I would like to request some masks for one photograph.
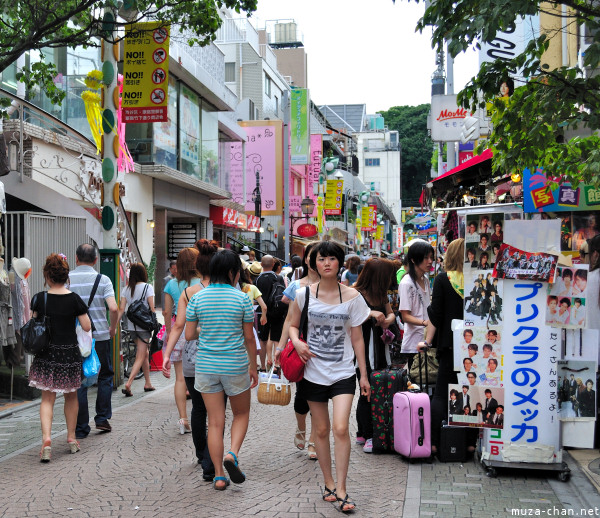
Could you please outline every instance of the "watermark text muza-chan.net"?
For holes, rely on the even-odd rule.
[[[514,508],[510,509],[510,516],[571,516],[575,517],[596,516],[600,516],[600,508],[596,507],[583,509],[580,509],[578,514],[572,509],[563,509],[555,507],[548,508],[542,509],[524,508]]]

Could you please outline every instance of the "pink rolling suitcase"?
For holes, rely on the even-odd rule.
[[[399,392],[394,395],[393,400],[394,444],[395,451],[408,458],[427,458],[431,456],[431,443],[430,400],[427,393]]]

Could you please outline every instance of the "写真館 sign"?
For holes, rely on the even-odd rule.
[[[316,235],[317,235],[318,231],[317,227],[313,224],[308,223],[304,223],[304,224],[299,225],[296,230],[297,234],[301,237],[312,237]]]
[[[433,95],[431,102],[431,139],[438,142],[453,141],[459,141],[463,122],[466,116],[470,115],[469,111],[457,105],[457,95]]]

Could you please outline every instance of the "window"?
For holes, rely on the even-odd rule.
[[[271,95],[271,84],[272,82],[269,76],[265,74],[265,93],[270,99]]]
[[[275,103],[275,115],[278,116],[279,116],[279,100],[277,96],[274,97]]]
[[[225,81],[226,83],[231,82],[235,82],[236,78],[235,62],[226,62],[225,65]]]
[[[380,159],[378,158],[366,158],[365,161],[365,166],[370,167],[379,167],[380,165]]]

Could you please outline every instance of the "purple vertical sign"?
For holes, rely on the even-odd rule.
[[[233,142],[228,145],[229,159],[229,176],[228,189],[232,194],[232,200],[237,203],[244,204],[243,177],[242,142]]]
[[[318,134],[310,134],[310,146],[311,162],[308,167],[307,183],[306,188],[306,195],[314,201],[316,208],[318,196],[314,194],[314,189],[313,185],[319,183],[319,177],[321,172],[322,162],[322,135]]]
[[[256,175],[258,174],[263,211],[275,211],[277,206],[277,180],[276,157],[276,132],[274,126],[244,126],[248,139],[246,145],[246,196],[245,211],[253,214],[255,207],[252,201],[253,193],[256,188]],[[236,142],[230,144],[230,163],[229,186],[233,201],[243,204],[243,175],[242,144]]]

